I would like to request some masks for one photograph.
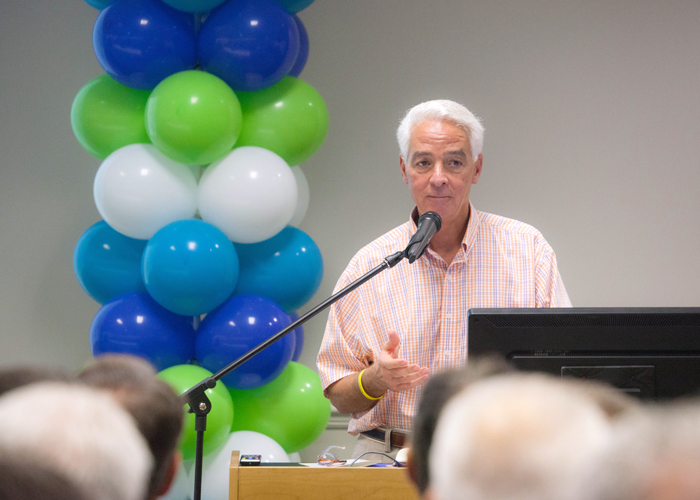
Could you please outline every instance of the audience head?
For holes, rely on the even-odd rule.
[[[11,390],[36,382],[51,381],[57,381],[68,382],[75,379],[74,373],[55,368],[49,368],[22,366],[16,366],[14,367],[8,367],[0,369],[0,396]]]
[[[613,421],[619,417],[626,414],[631,411],[640,411],[641,407],[640,400],[625,393],[605,383],[592,380],[583,379],[567,378],[565,382],[573,392],[591,400],[602,410],[609,420]]]
[[[545,375],[530,373],[497,376],[471,384],[447,403],[437,425],[429,457],[432,495],[439,500],[462,498],[477,498],[481,500],[562,500],[580,498],[582,488],[581,476],[586,467],[601,451],[610,437],[611,421],[596,402],[571,389],[568,383]]]
[[[106,390],[132,415],[149,446],[155,462],[146,498],[155,498],[167,492],[176,474],[180,459],[177,447],[184,420],[183,404],[169,385],[157,378],[154,368],[146,361],[138,357],[123,355],[105,355],[98,358],[81,372],[78,377],[81,381],[94,388]]]
[[[30,499],[53,500],[91,500],[74,484],[70,482],[67,478],[55,471],[29,460],[20,460],[0,455],[0,498],[4,500],[25,500]]]
[[[41,382],[13,390],[0,398],[0,420],[2,427],[0,434],[0,456],[21,457],[54,470],[66,477],[91,499],[120,500],[141,500],[145,495],[153,461],[146,442],[138,430],[132,417],[112,398],[108,395],[80,385],[51,382]]]
[[[626,414],[615,423],[613,437],[601,459],[593,463],[588,476],[590,486],[588,500],[695,500],[700,498],[700,404],[678,403],[669,405],[646,408],[645,411]]]
[[[416,126],[425,121],[445,121],[454,125],[466,133],[470,140],[470,145],[473,161],[477,161],[478,157],[482,153],[483,145],[484,129],[480,121],[474,114],[461,104],[448,100],[432,100],[417,105],[410,109],[402,120],[397,131],[397,139],[402,157],[407,161],[411,135]]]
[[[421,398],[413,424],[411,445],[409,450],[408,467],[410,476],[421,494],[425,493],[429,483],[429,474],[428,459],[435,428],[441,412],[447,401],[462,390],[468,385],[484,378],[513,371],[512,367],[500,358],[483,358],[470,363],[464,368],[442,372],[431,377],[423,389]]]

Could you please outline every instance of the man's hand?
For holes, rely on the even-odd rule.
[[[400,339],[397,333],[393,331],[388,331],[389,340],[384,346],[378,358],[373,365],[365,370],[362,376],[362,385],[366,393],[371,397],[378,398],[388,390],[397,391],[404,391],[423,384],[428,378],[429,372],[428,368],[422,368],[414,364],[410,366],[405,359],[399,358],[398,353]],[[330,402],[342,413],[357,413],[369,410],[378,403],[379,399],[371,400],[366,398],[360,391],[358,385],[358,372],[343,378],[330,385],[327,389]]]
[[[388,390],[396,392],[408,390],[423,384],[428,379],[429,373],[428,368],[423,368],[415,364],[409,365],[408,361],[398,356],[398,348],[401,340],[395,331],[388,331],[389,340],[384,346],[377,360],[363,375],[362,382],[366,392],[373,397],[379,397]]]

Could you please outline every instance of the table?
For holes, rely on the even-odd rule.
[[[300,466],[239,466],[240,451],[232,451],[229,473],[229,500],[255,500],[270,499],[291,500],[295,499],[312,500],[418,500],[419,496],[409,477],[406,468],[386,468],[348,467],[316,468]]]

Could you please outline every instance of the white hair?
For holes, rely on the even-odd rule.
[[[461,104],[448,100],[432,100],[417,105],[410,109],[401,122],[397,130],[397,139],[400,151],[404,161],[408,161],[408,152],[411,134],[416,126],[425,121],[446,121],[460,128],[469,135],[471,153],[475,162],[481,153],[483,148],[484,129],[479,118]]]
[[[587,477],[589,484],[589,498],[599,500],[649,500],[667,497],[668,489],[672,488],[675,494],[674,498],[700,498],[700,406],[685,403],[666,407],[648,408],[643,412],[630,413],[619,419],[614,428],[614,436],[602,458],[591,469]]]
[[[481,500],[561,500],[577,499],[582,496],[581,474],[587,464],[600,454],[610,436],[610,425],[603,411],[591,400],[574,391],[569,391],[564,382],[539,374],[512,374],[493,377],[470,385],[447,404],[438,422],[429,459],[431,481],[429,485],[437,500],[451,500],[461,498],[477,498]]]
[[[110,395],[82,386],[48,382],[34,384],[8,392],[0,398],[0,453],[24,457],[42,464],[64,475],[81,489],[89,498],[109,500],[141,500],[145,497],[153,463],[149,449],[133,419]]]

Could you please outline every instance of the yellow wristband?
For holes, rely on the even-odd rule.
[[[364,396],[365,397],[370,400],[378,400],[383,398],[385,394],[383,394],[379,397],[373,397],[367,394],[367,393],[363,387],[362,382],[362,375],[365,370],[363,369],[360,373],[358,377],[358,385],[360,390]]]

